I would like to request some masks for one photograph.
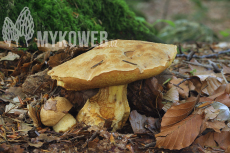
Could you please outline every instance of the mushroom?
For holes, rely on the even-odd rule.
[[[111,120],[113,129],[115,130],[123,127],[129,116],[130,112],[130,108],[127,99],[127,84],[142,79],[146,79],[159,74],[170,66],[176,55],[177,51],[176,46],[142,41],[130,40],[116,40],[114,41],[107,42],[107,45],[102,46],[98,46],[91,50],[85,53],[80,55],[75,58],[56,67],[49,71],[48,73],[52,78],[57,80],[57,84],[68,90],[76,90],[76,91],[96,88],[100,88],[98,93],[94,96],[87,100],[87,102],[77,115],[77,121],[82,122],[88,125],[94,125],[103,126],[106,120]],[[117,45],[111,47],[110,44]]]
[[[59,132],[65,132],[76,124],[76,119],[70,114],[68,112],[72,107],[73,106],[66,98],[62,97],[54,97],[56,98],[51,98],[47,100],[45,104],[43,105],[41,110],[40,113],[41,122],[45,125],[48,126],[53,126],[54,131]]]

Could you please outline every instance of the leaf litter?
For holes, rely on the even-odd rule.
[[[4,54],[0,54],[1,61],[0,68],[0,140],[0,150],[6,152],[58,152],[62,151],[71,152],[155,152],[187,151],[204,152],[228,152],[230,144],[230,122],[229,112],[230,102],[230,83],[230,67],[229,56],[224,55],[225,51],[229,49],[228,46],[223,47],[222,43],[216,44],[210,44],[200,43],[198,48],[197,43],[191,44],[182,44],[183,47],[191,52],[179,54],[169,69],[157,76],[144,80],[140,80],[129,84],[127,97],[131,108],[131,113],[129,119],[123,128],[115,132],[111,132],[111,124],[108,124],[102,128],[86,126],[84,123],[78,123],[73,127],[64,133],[56,133],[52,128],[42,125],[40,118],[40,114],[41,106],[45,103],[47,109],[55,110],[55,101],[50,104],[46,103],[47,99],[58,96],[66,97],[75,107],[68,112],[74,116],[76,116],[78,112],[84,105],[87,99],[95,95],[99,89],[80,91],[69,91],[57,86],[55,82],[47,75],[47,71],[51,68],[59,65],[89,50],[90,48],[80,48],[76,46],[65,45],[62,49],[58,47],[59,43],[65,42],[59,42],[53,46],[49,45],[45,48],[41,48],[37,51],[21,51],[13,46],[7,48],[4,43],[0,43],[0,48],[5,49]],[[216,52],[214,53],[210,50],[210,46]]]

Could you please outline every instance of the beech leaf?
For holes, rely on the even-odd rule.
[[[161,148],[167,149],[174,150],[174,149],[179,150],[183,148],[187,147],[192,144],[200,132],[200,128],[203,122],[202,115],[194,114],[191,115],[182,121],[170,127],[162,129],[162,130],[159,134],[155,135],[156,137],[156,147]]]

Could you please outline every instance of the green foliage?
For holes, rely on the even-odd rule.
[[[173,21],[169,20],[161,19],[157,19],[153,24],[154,27],[157,23],[163,22],[166,23],[171,26],[174,27],[175,27],[175,23]]]
[[[194,70],[190,71],[190,73],[193,77],[194,75],[194,74],[196,71],[196,69],[192,69]]]
[[[185,20],[180,20],[173,22],[175,23],[175,27],[169,26],[167,26],[161,30],[160,31],[157,36],[168,43],[181,42],[195,41],[212,42],[216,40],[216,36],[214,34],[211,29],[210,29],[206,26],[198,23]]]
[[[219,32],[221,36],[222,35],[223,37],[227,37],[230,36],[230,29],[225,29],[227,30],[223,30]]]
[[[108,39],[136,39],[141,40],[156,41],[157,39],[144,23],[136,18],[135,14],[131,11],[127,5],[124,0],[99,0],[95,1],[89,0],[34,0],[27,1],[23,0],[12,0],[8,1],[4,0],[0,0],[1,13],[0,24],[0,31],[2,31],[2,27],[5,17],[9,17],[15,24],[17,18],[21,11],[25,6],[29,7],[32,16],[35,24],[34,31],[34,37],[37,37],[37,31],[54,31],[62,31],[64,34],[64,31],[106,31],[108,32]],[[68,32],[65,38],[68,41]],[[0,39],[1,40],[3,39],[1,34]],[[99,33],[97,37],[99,40]],[[55,40],[58,41],[59,37]],[[49,37],[49,41],[51,40]]]

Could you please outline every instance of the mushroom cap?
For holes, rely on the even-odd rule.
[[[48,126],[53,126],[57,124],[68,112],[72,107],[73,106],[66,98],[62,97],[54,97],[56,98],[51,98],[47,100],[45,104],[43,105],[41,110],[40,113],[41,122],[45,125]]]
[[[95,88],[100,88],[110,86],[126,84],[142,79],[146,79],[159,74],[167,68],[171,64],[175,57],[177,53],[177,47],[174,45],[170,45],[143,41],[131,40],[115,40],[106,43],[108,44],[104,47],[99,46],[85,53],[78,56],[77,57],[58,66],[49,71],[48,73],[52,78],[57,80],[57,84],[69,90],[83,90]],[[111,44],[116,45],[111,47]]]

